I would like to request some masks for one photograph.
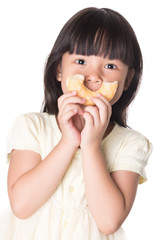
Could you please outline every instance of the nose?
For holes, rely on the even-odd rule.
[[[102,80],[98,74],[92,73],[88,75],[85,77],[84,83],[90,90],[95,91],[99,89],[102,83]]]

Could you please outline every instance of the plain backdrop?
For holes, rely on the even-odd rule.
[[[81,9],[90,6],[111,8],[119,12],[129,21],[136,33],[139,43],[141,47],[144,60],[144,68],[142,84],[138,94],[136,98],[129,109],[128,122],[129,126],[147,136],[153,144],[154,150],[150,158],[146,169],[148,180],[145,184],[139,185],[137,196],[134,205],[130,214],[123,225],[125,231],[129,240],[145,240],[158,239],[160,223],[158,220],[160,215],[160,177],[159,179],[160,171],[160,143],[159,139],[160,129],[159,99],[160,93],[160,79],[159,75],[160,71],[160,63],[159,59],[160,49],[160,32],[159,34],[160,10],[158,0],[147,1],[133,0],[135,1],[123,0],[112,1],[106,0],[56,1],[52,0],[30,0],[26,1],[22,0],[6,0],[0,2],[0,104],[0,214],[9,204],[7,193],[7,172],[8,166],[6,156],[6,138],[13,121],[18,115],[28,112],[39,112],[43,99],[43,72],[45,63],[48,55],[60,30],[66,21],[75,13]]]

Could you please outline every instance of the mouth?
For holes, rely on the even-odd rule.
[[[89,90],[95,92],[99,90],[101,88],[102,84],[97,85],[91,82],[88,82],[84,81],[84,86]]]

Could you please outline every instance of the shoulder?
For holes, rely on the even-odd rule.
[[[152,152],[152,144],[147,137],[146,137],[141,133],[137,131],[130,128],[126,128],[122,127],[117,124],[116,124],[113,132],[111,140],[113,146],[112,149],[113,153],[114,151],[114,156],[113,163],[110,168],[110,171],[125,170],[134,172],[138,173],[141,177],[140,178],[140,183],[146,181],[146,176],[145,171],[144,169],[148,162],[149,157]]]
[[[30,112],[28,113],[22,114],[18,117],[24,119],[29,119],[36,122],[37,121],[48,121],[49,117],[49,114],[47,113],[34,112]]]
[[[105,149],[106,149],[108,145],[109,149],[112,149],[112,152],[118,156],[123,155],[123,158],[125,154],[125,156],[132,155],[145,159],[151,154],[152,150],[152,144],[148,138],[141,133],[133,129],[129,128],[125,128],[117,124],[116,123],[111,133],[107,139],[103,143]]]
[[[22,114],[17,117],[14,122],[21,125],[21,124],[33,126],[36,128],[40,128],[48,125],[49,127],[50,125],[50,115],[47,113],[32,112],[28,113]]]
[[[137,141],[136,142],[136,143],[141,142],[145,142],[145,141],[149,142],[148,138],[146,136],[139,132],[135,130],[130,128],[126,128],[121,126],[117,124],[115,126],[115,131],[114,135],[116,138],[116,136],[120,138],[124,143],[131,142]]]
[[[53,128],[52,124],[53,126],[52,122],[57,121],[54,119],[56,119],[54,115],[49,115],[51,114],[45,113],[32,112],[28,113],[22,114],[16,117],[13,122],[10,129],[9,130],[9,138],[11,133],[12,134],[16,135],[19,132],[22,136],[22,134],[26,135],[28,133],[32,133],[38,136],[41,134],[44,134],[51,130]]]
[[[148,158],[152,151],[152,144],[148,138],[141,133],[133,129],[129,128],[125,128],[116,124],[115,133],[115,138],[118,138],[119,144],[119,150],[122,150],[119,152],[129,151],[127,152],[131,154],[133,153],[138,156],[143,158],[144,160],[147,158]]]

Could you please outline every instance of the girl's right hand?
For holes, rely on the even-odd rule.
[[[75,126],[73,121],[73,117],[77,114],[79,115],[83,115],[84,112],[81,106],[82,105],[85,103],[85,99],[83,99],[77,96],[77,92],[73,91],[75,92],[69,92],[62,95],[58,100],[58,106],[59,112],[57,118],[59,126],[60,129],[62,133],[62,137],[61,140],[70,145],[72,145],[77,148],[79,147],[81,141],[81,137],[80,133],[76,127]]]

